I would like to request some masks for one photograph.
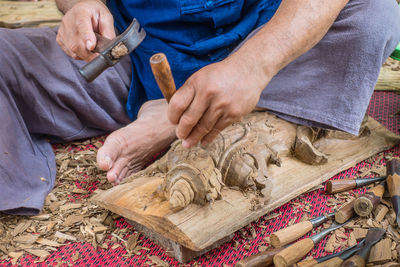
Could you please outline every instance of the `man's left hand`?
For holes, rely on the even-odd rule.
[[[269,80],[265,80],[265,75],[252,66],[251,62],[245,62],[234,57],[230,57],[220,62],[208,65],[193,74],[175,94],[170,101],[168,112],[168,118],[173,124],[177,124],[176,133],[177,137],[183,140],[182,145],[188,148],[193,146],[200,142],[205,145],[213,141],[222,130],[233,123],[241,120],[243,116],[249,113],[256,107],[261,93]]]

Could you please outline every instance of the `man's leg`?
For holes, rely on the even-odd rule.
[[[258,106],[271,110],[281,117],[293,122],[306,125],[340,129],[357,135],[377,79],[381,65],[395,48],[400,38],[400,10],[395,0],[351,0],[341,13],[325,37],[312,49],[292,62],[278,73],[272,80],[262,94]]]
[[[55,42],[56,31],[51,29],[32,29],[10,30],[0,29],[0,192],[0,210],[7,213],[32,215],[38,213],[42,207],[44,199],[54,184],[56,168],[53,151],[47,139],[54,141],[68,141],[102,134],[113,131],[129,123],[129,119],[125,112],[125,106],[130,80],[130,61],[126,60],[109,69],[93,82],[88,85],[79,74],[78,69],[84,62],[73,60],[66,56]]]

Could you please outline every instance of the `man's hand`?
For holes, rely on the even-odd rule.
[[[243,58],[239,58],[232,56],[223,61],[206,66],[191,76],[186,82],[175,94],[169,103],[168,116],[171,122],[178,125],[176,131],[177,137],[183,140],[183,147],[190,147],[195,145],[201,141],[203,145],[210,142],[226,127],[235,122],[240,121],[242,117],[253,110],[258,102],[261,93],[269,80],[261,73],[257,73],[257,69],[251,67],[251,61],[246,62]]]
[[[91,51],[96,47],[97,38],[96,40],[95,32],[109,39],[113,39],[115,34],[112,15],[104,3],[99,0],[82,0],[77,2],[65,13],[57,35],[57,42],[66,53],[73,58],[88,61],[92,60],[97,55]],[[58,6],[62,5],[60,0],[58,0]]]
[[[223,61],[205,67],[194,74],[187,81],[172,98],[168,110],[168,116],[171,122],[177,125],[176,136],[183,140],[183,146],[188,147],[195,145],[200,141],[207,143],[211,142],[222,130],[233,122],[238,121],[245,115],[255,108],[262,91],[276,73],[290,62],[309,50],[322,39],[337,17],[340,12],[349,0],[341,0],[337,1],[325,0],[304,1],[300,0],[283,0],[274,17],[254,35],[246,41],[240,49]]]

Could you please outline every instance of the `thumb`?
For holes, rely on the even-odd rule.
[[[187,82],[186,82],[172,97],[168,106],[168,118],[172,124],[178,124],[180,119],[182,115],[192,102],[194,98],[195,94],[194,88]]]

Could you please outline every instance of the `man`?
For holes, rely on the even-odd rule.
[[[399,9],[395,0],[315,0],[311,1],[289,0],[132,0],[108,1],[107,5],[99,0],[57,0],[57,5],[65,15],[59,30],[41,29],[1,30],[0,47],[0,116],[1,120],[0,141],[0,210],[7,213],[33,215],[41,210],[45,196],[52,189],[55,178],[55,159],[49,142],[76,140],[111,132],[97,156],[98,166],[107,172],[107,179],[116,185],[129,174],[140,169],[150,156],[165,148],[177,137],[183,140],[184,146],[190,147],[200,142],[204,144],[211,142],[223,129],[257,107],[268,110],[287,120],[304,125],[338,129],[357,134],[379,73],[380,66],[394,49],[400,38],[400,22]],[[131,55],[89,84],[79,75],[78,68],[96,56],[93,50],[97,44],[94,31],[110,39],[115,36],[114,25],[121,33],[135,16],[147,32],[147,38]],[[168,105],[162,96],[151,74],[148,59],[156,52],[166,52],[179,90]]]

